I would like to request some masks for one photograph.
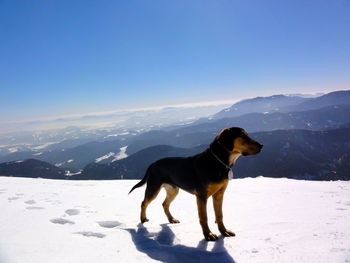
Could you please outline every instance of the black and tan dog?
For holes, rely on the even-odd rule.
[[[217,235],[211,232],[208,226],[207,219],[207,199],[212,195],[216,220],[218,228],[222,235],[227,236],[234,236],[235,234],[224,226],[222,208],[224,192],[225,192],[231,172],[231,167],[235,162],[239,156],[253,155],[258,153],[262,150],[262,145],[249,137],[245,129],[234,127],[223,129],[216,137],[208,149],[203,152],[193,156],[184,158],[177,157],[161,159],[150,165],[143,179],[131,189],[130,193],[136,188],[142,186],[147,182],[145,197],[141,206],[141,223],[147,222],[146,210],[151,201],[155,199],[162,187],[164,187],[167,193],[166,198],[163,204],[164,211],[170,223],[179,223],[179,221],[172,216],[169,210],[170,204],[178,194],[180,188],[195,195],[197,199],[198,213],[200,222],[205,239],[209,241],[214,241],[218,239]]]

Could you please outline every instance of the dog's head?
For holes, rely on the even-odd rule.
[[[224,128],[217,136],[215,141],[219,142],[229,152],[233,154],[240,154],[244,156],[257,154],[262,150],[263,145],[249,137],[247,132],[244,129],[237,127]]]

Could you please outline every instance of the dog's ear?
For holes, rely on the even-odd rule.
[[[233,150],[234,146],[234,139],[239,136],[240,131],[239,131],[235,128],[225,128],[217,135],[215,140],[217,141],[228,150],[231,151]]]
[[[229,128],[225,128],[217,135],[216,140],[217,141],[228,150],[231,151],[233,150],[234,144],[232,139],[230,139],[230,132]]]

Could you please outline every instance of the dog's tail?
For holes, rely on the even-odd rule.
[[[145,175],[141,181],[134,186],[132,188],[129,192],[129,194],[135,189],[142,186],[146,183],[149,176],[151,165],[147,170]]]

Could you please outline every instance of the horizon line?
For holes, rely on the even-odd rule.
[[[185,103],[174,104],[170,104],[155,106],[136,107],[124,108],[113,110],[103,111],[84,113],[70,114],[57,116],[38,118],[27,120],[22,120],[6,121],[0,122],[0,125],[7,124],[15,124],[35,122],[39,122],[54,121],[62,119],[68,119],[66,120],[72,119],[86,117],[100,116],[113,114],[124,113],[129,113],[141,111],[153,111],[160,110],[168,108],[189,108],[202,107],[213,106],[228,105],[233,104],[243,99],[234,99],[218,100],[197,102]]]
[[[284,94],[282,93],[275,93],[268,95],[258,95],[254,97],[238,97],[234,99],[215,100],[209,101],[194,102],[174,104],[170,104],[155,106],[136,107],[124,108],[113,110],[102,111],[85,113],[69,114],[57,116],[48,117],[36,118],[25,120],[0,121],[0,125],[13,124],[19,124],[35,122],[47,122],[61,120],[68,120],[78,118],[108,115],[122,113],[129,113],[141,111],[152,111],[161,110],[167,108],[185,108],[204,107],[213,106],[228,105],[232,105],[240,101],[260,97],[266,97],[278,95],[292,96],[309,95],[322,95],[336,91],[341,91],[339,90],[333,90],[331,91],[314,91],[304,92],[288,93]]]

